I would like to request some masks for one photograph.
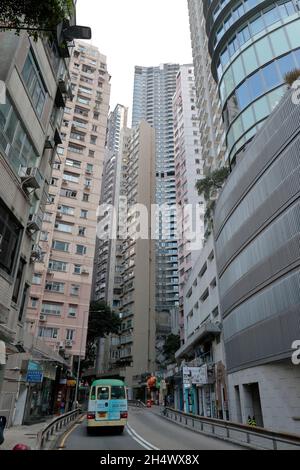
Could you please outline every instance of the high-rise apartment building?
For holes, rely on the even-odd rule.
[[[120,195],[120,184],[122,160],[122,131],[127,125],[127,119],[128,109],[122,105],[118,104],[114,110],[109,115],[107,131],[107,147],[105,153],[105,157],[103,170],[100,206],[104,208],[108,205],[118,210],[119,199]],[[118,260],[121,261],[120,250],[120,241],[112,233],[102,239],[97,238],[95,258],[93,290],[92,295],[94,300],[104,301],[116,310],[120,305],[121,284],[120,271],[120,265],[118,268]],[[109,223],[112,212],[103,209],[103,214],[99,212],[99,221],[105,228],[105,217]]]
[[[120,215],[120,226],[124,224],[120,231],[120,246],[121,262],[116,263],[121,269],[120,275],[122,290],[120,310],[122,322],[120,335],[109,338],[109,369],[103,372],[123,377],[128,385],[130,396],[136,397],[141,386],[141,377],[155,372],[155,242],[151,238],[152,225],[151,212],[151,207],[155,202],[155,136],[154,129],[144,120],[132,130],[124,129],[121,136],[122,148],[122,159],[120,189],[121,201],[118,208]]]
[[[193,64],[181,65],[176,80],[176,91],[173,100],[175,159],[176,201],[178,208],[178,261],[179,283],[179,301],[180,325],[182,331],[184,326],[183,301],[184,286],[203,246],[204,232],[204,220],[205,202],[203,196],[199,196],[196,184],[203,176],[204,160],[203,162],[199,126],[199,117],[197,111],[194,70]],[[180,335],[183,339],[183,330]]]
[[[212,2],[208,0],[201,2],[190,0],[190,4],[195,3],[203,3],[203,11],[205,18],[205,27],[208,37],[208,50],[211,57],[212,69],[212,74],[218,85],[219,92],[227,136],[227,147],[229,161],[234,162],[238,154],[242,152],[272,111],[282,96],[286,88],[285,81],[285,73],[300,67],[300,38],[299,34],[300,20],[299,1],[293,0],[264,2],[248,1],[228,1]]]
[[[0,33],[0,182],[0,352],[0,414],[7,416],[8,424],[21,424],[28,416],[24,413],[25,403],[33,410],[32,416],[37,416],[45,402],[49,405],[48,395],[42,396],[38,392],[39,401],[33,407],[26,376],[32,365],[32,360],[43,374],[43,381],[37,386],[46,389],[55,375],[56,369],[49,363],[49,358],[58,364],[64,364],[64,360],[42,341],[31,334],[26,309],[32,278],[34,262],[41,257],[39,234],[47,202],[48,186],[56,153],[56,146],[61,142],[59,132],[66,99],[70,91],[69,60],[72,49],[64,37],[53,36],[35,41],[22,32],[19,36],[9,31]],[[65,13],[71,26],[75,26],[75,4],[69,1]],[[17,402],[18,396],[22,404]]]
[[[171,326],[170,316],[173,309],[178,309],[179,301],[178,272],[178,260],[176,214],[176,198],[174,152],[174,139],[172,99],[176,89],[176,78],[179,68],[178,64],[164,64],[157,67],[135,67],[132,125],[136,126],[143,118],[155,129],[156,141],[156,196],[155,201],[158,206],[166,205],[163,217],[158,215],[157,221],[156,248],[156,291],[157,337],[163,338],[170,332]]]
[[[45,213],[40,241],[43,254],[40,262],[36,263],[27,314],[31,322],[31,331],[57,351],[65,350],[65,357],[84,356],[92,282],[97,220],[97,212],[100,196],[110,92],[110,78],[106,65],[106,58],[97,48],[78,40],[75,45],[70,65],[73,99],[66,102],[61,131],[62,143],[58,149],[53,168],[53,173],[50,185],[47,209]]]
[[[193,59],[195,70],[195,84],[197,99],[197,106],[199,119],[201,142],[205,172],[224,166],[226,157],[225,134],[217,85],[213,77],[211,69],[211,62],[208,50],[208,40],[206,32],[206,26],[202,0],[188,0]]]

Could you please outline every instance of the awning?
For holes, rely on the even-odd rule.
[[[184,358],[185,355],[190,353],[197,344],[201,344],[202,341],[209,338],[213,338],[218,336],[221,334],[221,330],[220,326],[210,321],[205,324],[201,326],[199,330],[176,352],[175,356],[176,360]]]
[[[5,365],[6,363],[6,346],[4,341],[0,341],[0,365]]]

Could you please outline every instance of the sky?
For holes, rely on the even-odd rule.
[[[184,64],[192,62],[192,57],[187,4],[187,0],[77,0],[77,24],[92,27],[92,38],[89,42],[98,47],[103,54],[107,56],[108,68],[109,72],[112,76],[111,85],[111,110],[118,103],[129,106],[131,112],[132,102],[134,71],[134,65],[156,66],[162,63],[171,62]]]

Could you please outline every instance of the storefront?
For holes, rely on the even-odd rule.
[[[25,424],[31,424],[37,422],[46,417],[52,415],[52,404],[55,385],[56,373],[56,366],[50,364],[45,362],[37,362],[33,361],[28,361],[28,365],[25,380],[27,390],[23,422]]]

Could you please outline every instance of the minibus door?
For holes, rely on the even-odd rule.
[[[108,414],[109,412],[109,401],[110,387],[106,386],[99,386],[98,388],[97,386],[96,403],[96,415],[95,417],[96,421],[108,420],[109,416]]]

